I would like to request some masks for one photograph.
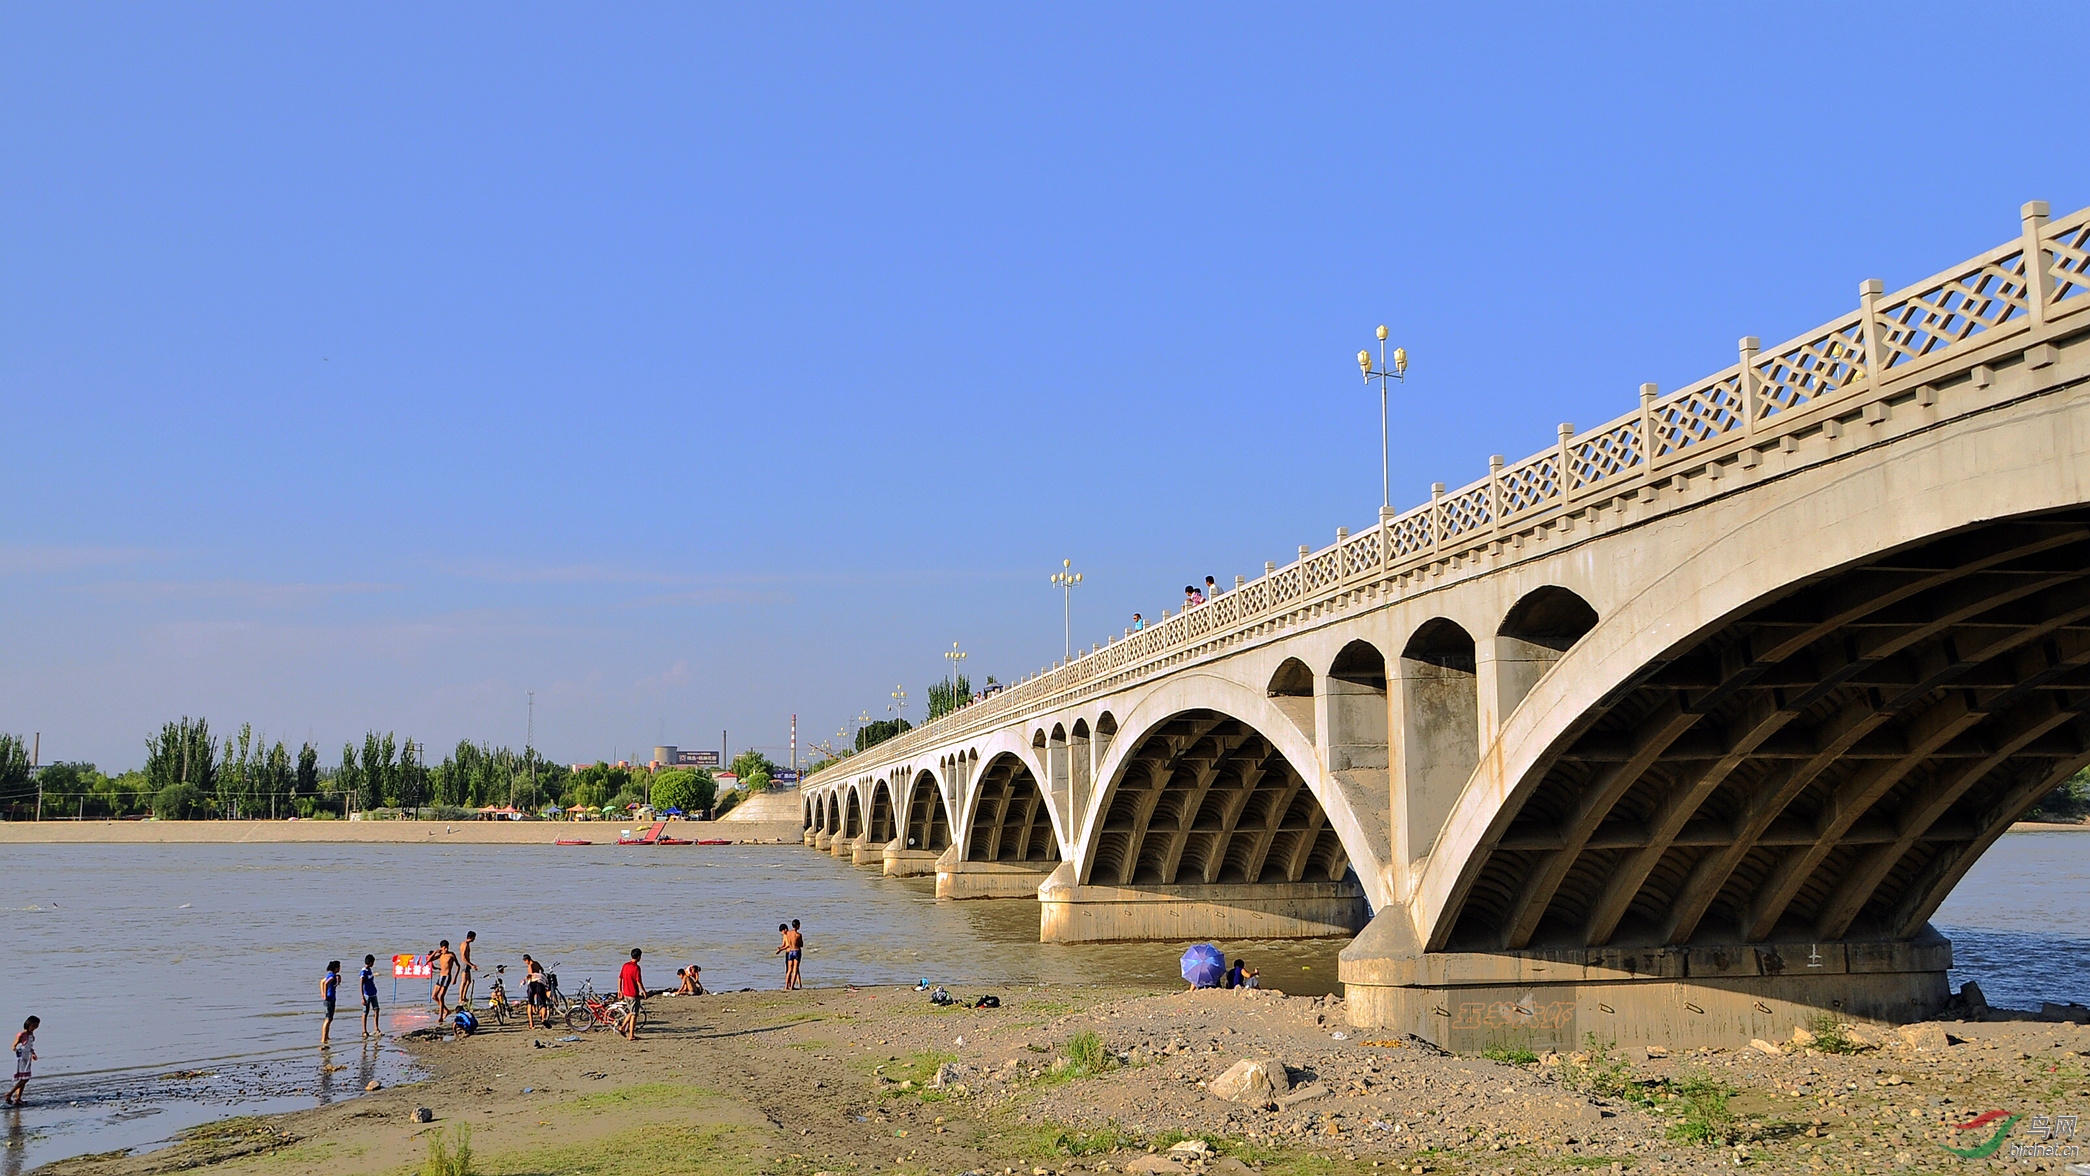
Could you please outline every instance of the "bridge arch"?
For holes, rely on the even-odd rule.
[[[827,815],[823,830],[831,834],[837,834],[841,828],[840,787],[828,792],[826,799]]]
[[[850,838],[860,837],[863,832],[863,817],[864,807],[861,799],[862,789],[860,785],[853,784],[847,789],[840,835]]]
[[[1047,868],[1061,861],[1060,840],[1045,793],[1022,755],[1004,750],[987,761],[974,788],[963,860],[973,862],[1032,864]]]
[[[1213,675],[1185,673],[1146,693],[1122,720],[1110,752],[1097,769],[1102,794],[1087,809],[1072,863],[1079,883],[1227,880],[1272,880],[1278,866],[1287,878],[1309,876],[1316,866],[1338,879],[1352,867],[1372,907],[1385,901],[1382,861],[1341,786],[1320,770],[1320,759],[1309,741],[1262,690],[1246,688]],[[1198,782],[1159,776],[1159,745],[1170,740],[1213,756]],[[1279,842],[1292,854],[1278,861],[1269,855]],[[1157,812],[1176,823],[1164,829],[1154,823]],[[1226,829],[1206,827],[1216,817]]]
[[[1793,566],[1789,512],[1774,510],[1727,530],[1708,519],[1705,545],[1588,632],[1533,689],[1463,793],[1418,892],[1416,934],[1432,949],[1914,937],[1973,861],[2031,804],[2090,758],[2090,511],[2078,509],[1979,521],[1980,502],[1934,502],[1904,511],[1903,494],[1949,499],[1939,488],[1876,486],[1891,512],[1806,510],[1813,569]],[[1786,548],[1777,582],[1737,561],[1773,541]],[[1919,534],[1924,519],[1965,519],[1961,525]]]
[[[906,849],[940,852],[949,846],[951,839],[950,810],[945,800],[946,789],[935,773],[926,768],[915,773],[906,792],[907,799],[900,836]]]
[[[890,779],[880,778],[872,784],[866,813],[864,833],[869,844],[882,845],[894,840],[896,823],[893,784]]]

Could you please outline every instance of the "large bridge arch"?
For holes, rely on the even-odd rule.
[[[1659,943],[1712,939],[1761,941],[1790,930],[1848,932],[1890,880],[1909,897],[1878,933],[1910,936],[1972,858],[2007,826],[2009,799],[2037,800],[2037,781],[2001,791],[1954,851],[1910,854],[1931,827],[1978,782],[1953,783],[1945,759],[1993,759],[1989,775],[2062,748],[2075,700],[2019,697],[2033,678],[2064,691],[2076,657],[2072,596],[2087,565],[2076,537],[2090,486],[2055,472],[2090,469],[2090,432],[2073,425],[2090,412],[2090,390],[2081,385],[1899,440],[1894,457],[1861,451],[1650,522],[1610,610],[1531,689],[1469,780],[1417,884],[1410,912],[1417,941],[1441,951],[1458,939],[1461,919],[1490,905],[1507,921],[1506,948],[1565,935],[1564,921],[1600,944],[1619,936]],[[1582,740],[1616,734],[1608,768],[1594,769],[1546,833],[1514,828]],[[1728,821],[1727,847],[1690,845],[1684,829],[1703,813]],[[1793,757],[1796,731],[1815,745],[1780,782],[1755,779],[1771,756]],[[1945,648],[1959,636],[2028,659],[2016,669]],[[1746,883],[1759,891],[1728,927],[1705,917]],[[1787,810],[1815,821],[1812,829],[1773,835],[1771,827]],[[1704,769],[1656,771],[1676,743]],[[1638,820],[1638,832],[1602,829],[1615,809]],[[1992,607],[2005,610],[1987,623],[2019,634],[1978,632]],[[1889,828],[1859,829],[1869,812]]]
[[[1095,776],[1101,783],[1095,801],[1083,812],[1075,852],[1069,855],[1075,878],[1087,880],[1093,877],[1103,828],[1132,760],[1151,734],[1177,715],[1205,711],[1242,725],[1261,739],[1296,773],[1337,837],[1369,904],[1375,909],[1385,902],[1383,854],[1358,816],[1350,797],[1327,773],[1321,756],[1311,741],[1261,687],[1259,680],[1253,688],[1212,674],[1196,673],[1175,676],[1142,695],[1131,709],[1118,718],[1119,730]]]

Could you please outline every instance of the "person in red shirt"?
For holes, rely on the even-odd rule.
[[[626,1005],[624,1023],[621,1027],[628,1041],[635,1040],[639,1008],[645,993],[640,967],[641,949],[633,948],[630,954],[630,958],[622,967],[620,973],[620,995]]]

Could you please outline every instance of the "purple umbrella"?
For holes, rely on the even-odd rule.
[[[1227,968],[1225,957],[1216,946],[1208,944],[1196,944],[1188,948],[1181,958],[1181,973],[1184,979],[1196,988],[1212,988],[1218,986]]]

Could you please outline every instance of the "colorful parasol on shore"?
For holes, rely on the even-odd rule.
[[[1181,972],[1184,979],[1195,987],[1204,988],[1217,987],[1226,971],[1226,961],[1224,955],[1216,946],[1208,944],[1196,944],[1187,949],[1181,958]]]

